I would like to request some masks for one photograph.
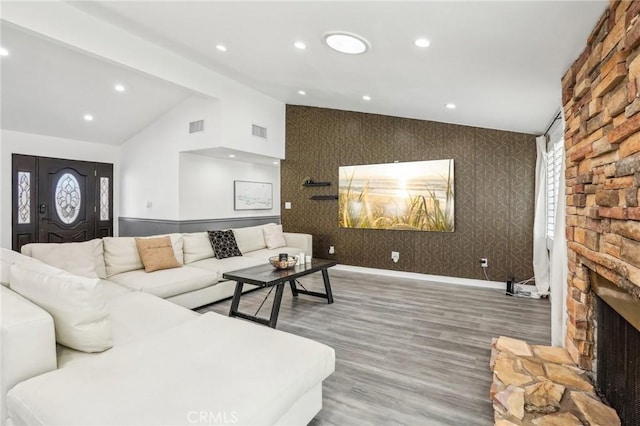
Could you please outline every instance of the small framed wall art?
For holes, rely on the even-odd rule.
[[[269,210],[273,208],[273,192],[272,183],[266,182],[260,182],[244,181],[234,180],[234,210]]]

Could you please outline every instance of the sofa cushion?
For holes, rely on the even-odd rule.
[[[92,279],[68,273],[46,265],[19,262],[11,266],[10,288],[45,310],[53,317],[57,342],[74,349],[86,352],[98,352],[106,350],[112,346],[112,336],[109,315],[99,278]]]
[[[90,278],[105,278],[106,274],[102,239],[94,239],[86,242],[52,243],[34,243],[28,244],[22,247],[22,252],[45,263],[74,274]]]
[[[260,258],[249,256],[242,256],[240,257],[235,257],[223,259],[210,258],[195,262],[189,265],[190,267],[206,269],[205,270],[218,273],[221,279],[223,273],[224,273],[267,263],[267,261]]]
[[[175,268],[182,266],[178,262],[173,251],[171,240],[168,236],[163,237],[151,238],[135,238],[138,253],[144,266],[145,272],[153,272],[158,270]]]
[[[209,238],[209,234],[206,232],[187,233],[183,235],[184,264],[188,264],[204,259],[211,258],[215,256],[211,242]]]
[[[107,278],[108,277],[125,272],[137,270],[144,267],[139,255],[134,237],[103,237],[105,265]],[[183,254],[183,241],[182,234],[169,234],[176,259],[181,264],[183,264],[184,255]],[[146,237],[149,238],[160,237],[165,235],[157,235],[159,236]]]
[[[244,257],[249,257],[259,259],[263,261],[262,263],[268,262],[269,257],[277,256],[281,253],[287,253],[291,256],[298,256],[300,252],[303,252],[303,248],[295,247],[281,247],[274,249],[265,249],[254,251],[249,253]]]
[[[29,257],[21,254],[12,250],[0,247],[0,284],[8,287],[10,278],[10,268],[14,263],[30,259]],[[35,263],[39,261],[34,260]]]
[[[169,269],[156,271],[152,273],[146,273],[143,269],[126,272],[112,276],[108,279],[133,291],[142,291],[162,298],[166,298],[187,292],[197,290],[208,286],[213,285],[219,281],[219,277],[217,273],[203,270],[200,268],[194,268],[187,266],[181,268]]]
[[[53,320],[49,313],[8,288],[0,285],[0,334],[1,338],[0,351],[0,424],[5,424],[5,394],[14,386],[20,382],[56,369],[55,342],[55,334]]]
[[[244,254],[248,252],[261,249],[266,248],[266,241],[265,243],[263,228],[266,226],[272,226],[276,223],[269,223],[271,224],[239,228],[232,230],[235,236],[240,251]]]
[[[113,332],[113,349],[117,348],[135,341],[143,339],[155,333],[161,332],[181,323],[199,317],[198,313],[152,295],[141,292],[130,292],[125,290],[126,293],[107,301]],[[59,369],[84,358],[100,356],[103,354],[89,354],[73,350],[62,346],[58,346],[57,358]]]
[[[193,423],[188,413],[226,413],[231,422],[242,425],[273,425],[300,397],[319,384],[335,370],[335,354],[333,348],[305,338],[210,312],[146,338],[112,350],[100,356],[78,362],[71,368],[62,368],[20,383],[7,394],[8,410],[15,424],[49,424],[172,425]]]
[[[216,258],[221,259],[237,256],[243,256],[237,245],[233,232],[230,230],[224,231],[214,230],[212,231],[208,231],[210,239]]]
[[[266,248],[271,249],[282,247],[286,247],[286,241],[284,236],[283,231],[282,225],[276,225],[272,226],[264,226],[263,230],[266,246]]]
[[[129,289],[114,282],[108,280],[104,280],[100,280],[103,289],[103,293],[106,301],[108,302],[112,299],[120,296],[124,294],[129,294],[133,292]]]

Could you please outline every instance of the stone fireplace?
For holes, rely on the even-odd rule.
[[[640,2],[610,1],[609,6],[587,40],[587,46],[562,79],[564,117],[565,121],[567,228],[569,267],[566,305],[568,317],[565,345],[573,360],[581,367],[593,373],[598,388],[599,371],[622,370],[637,377],[623,377],[631,388],[638,389],[638,369],[627,369],[624,363],[638,362],[637,347],[635,359],[612,360],[608,355],[595,355],[619,351],[610,347],[619,339],[609,335],[615,330],[603,322],[613,321],[608,313],[606,295],[615,292],[629,300],[633,310],[640,311],[640,59]],[[609,365],[618,362],[624,365]]]

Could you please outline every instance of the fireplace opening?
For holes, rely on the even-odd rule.
[[[640,425],[640,301],[628,293],[598,274],[592,272],[590,277],[595,296],[595,339],[596,345],[595,352],[596,370],[595,374],[596,388],[601,395],[617,412],[623,425]]]

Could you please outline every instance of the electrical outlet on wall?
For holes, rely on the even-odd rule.
[[[482,268],[487,268],[488,266],[488,259],[486,258],[481,258],[480,260],[480,264]]]
[[[331,254],[335,254],[335,247],[333,245],[329,246],[329,248],[328,253]]]
[[[396,263],[399,261],[399,252],[397,251],[392,251],[391,254],[391,258],[395,264]]]

